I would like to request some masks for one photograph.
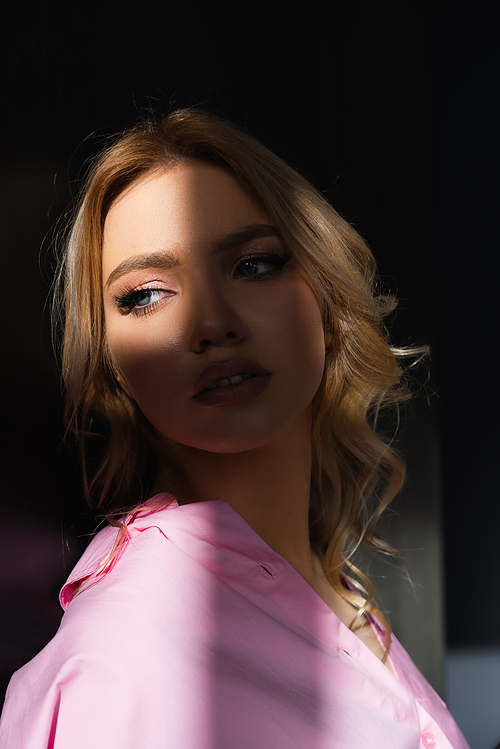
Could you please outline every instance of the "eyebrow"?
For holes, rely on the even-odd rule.
[[[150,269],[168,269],[180,266],[181,262],[178,256],[170,250],[162,250],[152,253],[136,255],[121,262],[110,274],[105,285],[106,289],[119,278],[132,271]],[[270,236],[279,237],[279,233],[275,226],[264,224],[257,224],[244,227],[240,230],[231,233],[213,242],[212,251],[216,254],[223,253],[254,240]]]

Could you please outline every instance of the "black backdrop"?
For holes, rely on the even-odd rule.
[[[430,403],[440,439],[441,492],[446,571],[447,637],[448,645],[500,644],[497,533],[500,516],[496,488],[497,370],[495,362],[497,315],[498,132],[499,12],[478,3],[466,12],[457,3],[398,0],[311,2],[294,10],[284,2],[246,5],[186,1],[159,5],[80,4],[26,3],[4,11],[0,156],[2,363],[0,374],[2,408],[0,569],[2,588],[0,625],[3,679],[41,647],[55,630],[60,615],[55,593],[83,547],[93,521],[81,503],[75,456],[62,447],[61,404],[51,345],[47,300],[54,267],[53,227],[68,206],[87,159],[106,137],[152,109],[166,112],[171,105],[203,104],[246,126],[314,182],[367,239],[377,258],[384,281],[402,299],[393,330],[397,344],[429,342],[433,349]]]

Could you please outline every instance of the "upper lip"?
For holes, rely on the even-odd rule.
[[[215,383],[220,380],[244,374],[251,375],[268,375],[270,373],[260,365],[252,361],[241,358],[236,358],[225,362],[215,363],[208,366],[202,374],[191,397],[195,397]]]

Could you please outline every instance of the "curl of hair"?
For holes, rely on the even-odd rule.
[[[375,430],[378,413],[388,407],[395,409],[409,397],[399,358],[425,355],[424,348],[409,350],[391,348],[383,319],[395,308],[395,299],[376,294],[376,269],[373,255],[363,239],[303,177],[253,137],[216,115],[195,109],[174,110],[164,120],[139,123],[106,147],[89,171],[68,238],[57,284],[55,309],[63,309],[62,373],[67,395],[67,424],[80,443],[86,493],[113,523],[147,498],[149,478],[154,474],[160,448],[153,428],[117,383],[114,364],[107,347],[102,296],[101,253],[105,218],[115,199],[142,176],[186,160],[207,161],[231,172],[265,211],[300,264],[315,293],[322,312],[327,347],[324,377],[313,402],[311,539],[324,556],[325,571],[333,587],[360,611],[375,614],[390,634],[388,623],[375,604],[372,582],[353,564],[353,554],[361,543],[387,554],[398,553],[375,534],[375,523],[405,481],[404,462],[390,444]],[[95,462],[88,457],[87,444],[93,434],[105,432],[105,443]],[[170,491],[175,494],[175,470]]]

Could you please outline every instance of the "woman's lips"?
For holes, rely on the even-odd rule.
[[[202,405],[220,406],[252,398],[263,392],[269,383],[271,374],[258,364],[245,359],[233,359],[226,362],[212,364],[204,371],[199,380],[192,397],[196,402]]]

